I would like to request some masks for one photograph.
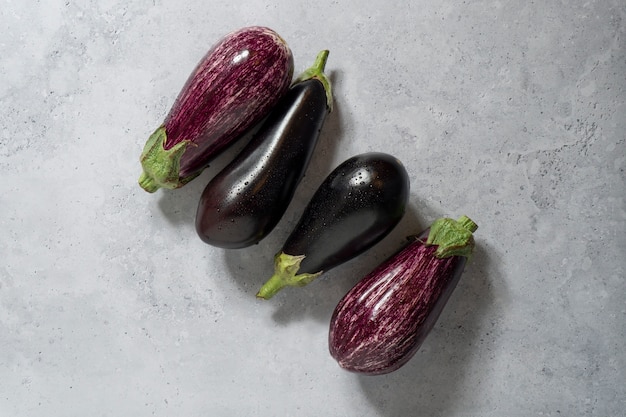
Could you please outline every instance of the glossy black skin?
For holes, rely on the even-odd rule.
[[[297,274],[324,272],[355,257],[373,246],[388,234],[403,217],[408,199],[410,188],[408,174],[400,161],[392,156],[382,153],[373,152],[355,156],[342,163],[326,178],[310,201],[297,225],[283,246],[282,252],[294,256],[305,255]]]
[[[246,247],[259,242],[276,226],[292,199],[298,184],[303,177],[319,138],[320,133],[328,112],[326,92],[321,82],[315,78],[296,83],[279,102],[253,138],[231,163],[209,182],[202,194],[196,214],[196,231],[203,241],[214,246],[231,249]]]

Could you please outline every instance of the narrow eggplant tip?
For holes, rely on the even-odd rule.
[[[475,222],[465,215],[462,215],[457,221],[461,226],[472,233],[476,231],[478,228],[478,226]]]
[[[256,298],[264,300],[268,300],[270,299],[284,287],[285,286],[278,285],[274,285],[273,286],[271,282],[263,285],[256,295]]]
[[[322,72],[324,71],[325,67],[329,54],[329,50],[325,49],[326,50],[321,50],[316,57],[315,62],[314,60],[313,68],[317,69],[317,71]]]
[[[255,297],[267,300],[271,298],[284,288],[288,286],[297,287],[301,287],[307,285],[320,275],[322,274],[322,271],[315,273],[298,273],[301,261],[304,259],[304,255],[293,256],[281,252],[275,256],[274,273],[262,286]]]
[[[321,82],[326,93],[327,103],[327,108],[330,113],[333,109],[333,95],[331,82],[324,72],[326,64],[329,54],[329,50],[326,49],[319,52],[317,55],[313,65],[307,69],[297,77],[292,84],[293,85],[312,79],[316,79]]]
[[[143,171],[140,176],[138,182],[142,189],[143,189],[147,192],[152,193],[156,192],[160,187],[154,180],[153,178],[148,175],[145,171]]]

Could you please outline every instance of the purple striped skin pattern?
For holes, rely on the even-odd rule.
[[[190,75],[161,126],[152,135],[147,142],[141,157],[143,172],[139,182],[146,191],[153,192],[161,187],[173,189],[181,187],[201,173],[211,160],[215,158],[237,139],[241,137],[264,118],[286,92],[292,80],[294,68],[293,55],[285,41],[270,28],[254,26],[241,29],[225,36],[207,52]]]
[[[435,256],[436,246],[425,246],[427,230],[385,261],[366,276],[341,299],[332,316],[329,337],[330,352],[342,368],[354,372],[372,375],[385,374],[396,370],[408,362],[417,351],[429,332],[433,327],[460,278],[467,258],[463,256],[453,256],[440,259]]]
[[[271,29],[262,27],[251,27],[242,29],[228,35],[205,55],[186,83],[165,120],[167,138],[164,148],[168,149],[183,140],[191,140],[196,146],[189,146],[181,159],[180,177],[186,177],[192,175],[205,166],[208,160],[264,117],[286,91],[292,79],[293,73],[293,58],[290,50],[284,41]]]

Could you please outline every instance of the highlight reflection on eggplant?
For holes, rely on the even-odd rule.
[[[409,179],[405,168],[398,159],[385,153],[372,152],[355,156],[343,162],[324,180],[305,209],[298,223],[276,256],[274,274],[261,288],[257,294],[259,298],[269,299],[286,286],[305,286],[321,274],[359,255],[380,241],[394,228],[404,215],[409,193]]]
[[[203,241],[214,246],[231,249],[247,247],[258,242],[269,234],[280,220],[292,199],[298,184],[304,175],[316,146],[325,120],[332,107],[332,95],[330,82],[323,72],[329,52],[325,50],[319,53],[313,66],[296,79],[293,85],[264,122],[254,137],[234,159],[206,185],[201,197],[196,214],[196,231]]]

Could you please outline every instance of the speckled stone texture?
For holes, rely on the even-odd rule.
[[[178,2],[28,0],[3,2],[0,47],[0,416],[350,416],[373,417],[438,416],[622,416],[626,407],[626,273],[626,3],[622,0],[590,1],[359,1]],[[139,155],[147,137],[160,124],[191,70],[212,44],[229,31],[248,25],[266,25],[278,31],[292,47],[297,73],[310,65],[320,49],[331,49],[327,69],[335,88],[335,109],[327,121],[308,172],[285,216],[271,235],[255,247],[233,251],[211,248],[196,236],[193,225],[196,206],[205,184],[244,143],[239,143],[184,189],[147,194],[138,187]],[[434,329],[416,356],[399,371],[381,377],[363,377],[342,371],[328,353],[327,336],[331,311],[349,288],[400,245],[406,235],[417,232],[438,217],[466,214],[479,224],[476,253]],[[372,250],[301,289],[287,289],[268,302],[255,299],[255,292],[271,273],[273,257],[319,183],[340,161],[369,150],[392,152],[403,161],[412,178],[411,205],[399,227]]]

